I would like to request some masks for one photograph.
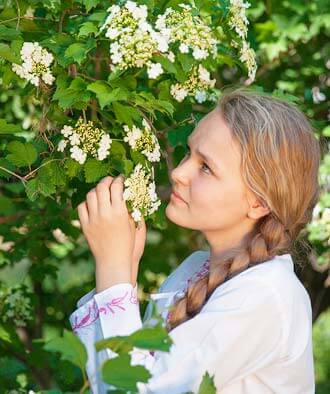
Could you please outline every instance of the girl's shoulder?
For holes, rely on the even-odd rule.
[[[210,251],[198,250],[188,256],[181,262],[179,266],[174,269],[171,273],[164,281],[159,288],[159,292],[177,291],[177,290],[181,289],[195,277],[201,275],[208,269],[209,265],[209,259]]]

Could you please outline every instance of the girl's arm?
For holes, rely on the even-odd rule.
[[[282,354],[285,342],[283,331],[286,318],[280,308],[277,297],[269,286],[261,281],[246,279],[223,291],[217,288],[198,315],[176,327],[169,334],[173,342],[170,352],[156,351],[153,356],[149,351],[133,348],[131,353],[132,365],[142,364],[152,373],[148,383],[138,383],[138,393],[168,394],[181,394],[189,391],[197,392],[205,371],[215,376],[215,383],[218,390],[247,374],[267,366],[277,360]],[[143,326],[140,313],[136,290],[131,283],[122,283],[110,287],[99,293],[72,313],[70,320],[71,326],[87,348],[88,358],[86,368],[93,394],[106,394],[107,390],[112,387],[102,382],[100,371],[103,362],[117,355],[108,349],[97,352],[93,343],[99,340],[119,335],[129,335]]]

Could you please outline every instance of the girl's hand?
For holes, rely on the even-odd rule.
[[[89,191],[86,196],[86,200],[78,205],[78,213],[82,229],[96,262],[96,291],[98,292],[118,283],[128,282],[132,283],[132,262],[135,240],[135,223],[127,209],[126,203],[123,198],[124,180],[124,176],[119,176],[115,178],[109,176],[102,179],[95,188]],[[137,249],[136,254],[140,254],[142,241],[138,240],[136,244]]]

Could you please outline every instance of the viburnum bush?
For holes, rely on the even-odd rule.
[[[65,257],[78,264],[81,254],[86,253],[86,245],[82,242],[76,207],[103,176],[125,174],[124,196],[133,218],[138,223],[144,216],[156,229],[164,226],[164,208],[158,191],[167,181],[173,149],[183,144],[200,117],[218,100],[222,82],[216,78],[220,69],[240,68],[245,72],[245,84],[253,83],[256,71],[255,53],[247,40],[248,22],[245,12],[249,4],[240,0],[202,1],[120,1],[78,0],[14,1],[8,0],[0,3],[0,137],[0,177],[2,191],[0,197],[0,267],[12,266],[16,263],[29,285],[0,284],[0,353],[14,356],[0,360],[1,370],[16,371],[15,388],[28,389],[50,388],[55,362],[79,366],[82,375],[71,369],[60,368],[66,387],[77,387],[77,380],[83,376],[83,390],[89,388],[84,369],[87,353],[74,334],[66,331],[63,337],[51,335],[45,326],[45,320],[56,330],[61,330],[64,316],[59,306],[64,304],[63,294],[73,298],[71,294],[55,288],[52,280],[56,278],[59,267],[55,264]],[[13,382],[13,376],[0,373],[0,383]],[[164,332],[160,331],[159,348],[163,350]],[[207,376],[202,387],[210,387]],[[53,352],[60,352],[62,357],[60,361]],[[52,341],[41,347],[50,336]],[[56,385],[61,387],[60,379],[56,379]]]

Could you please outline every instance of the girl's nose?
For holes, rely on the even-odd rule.
[[[188,184],[188,178],[189,178],[187,169],[185,165],[181,161],[178,165],[178,166],[174,168],[171,172],[171,176],[172,184],[178,183],[186,185]]]

